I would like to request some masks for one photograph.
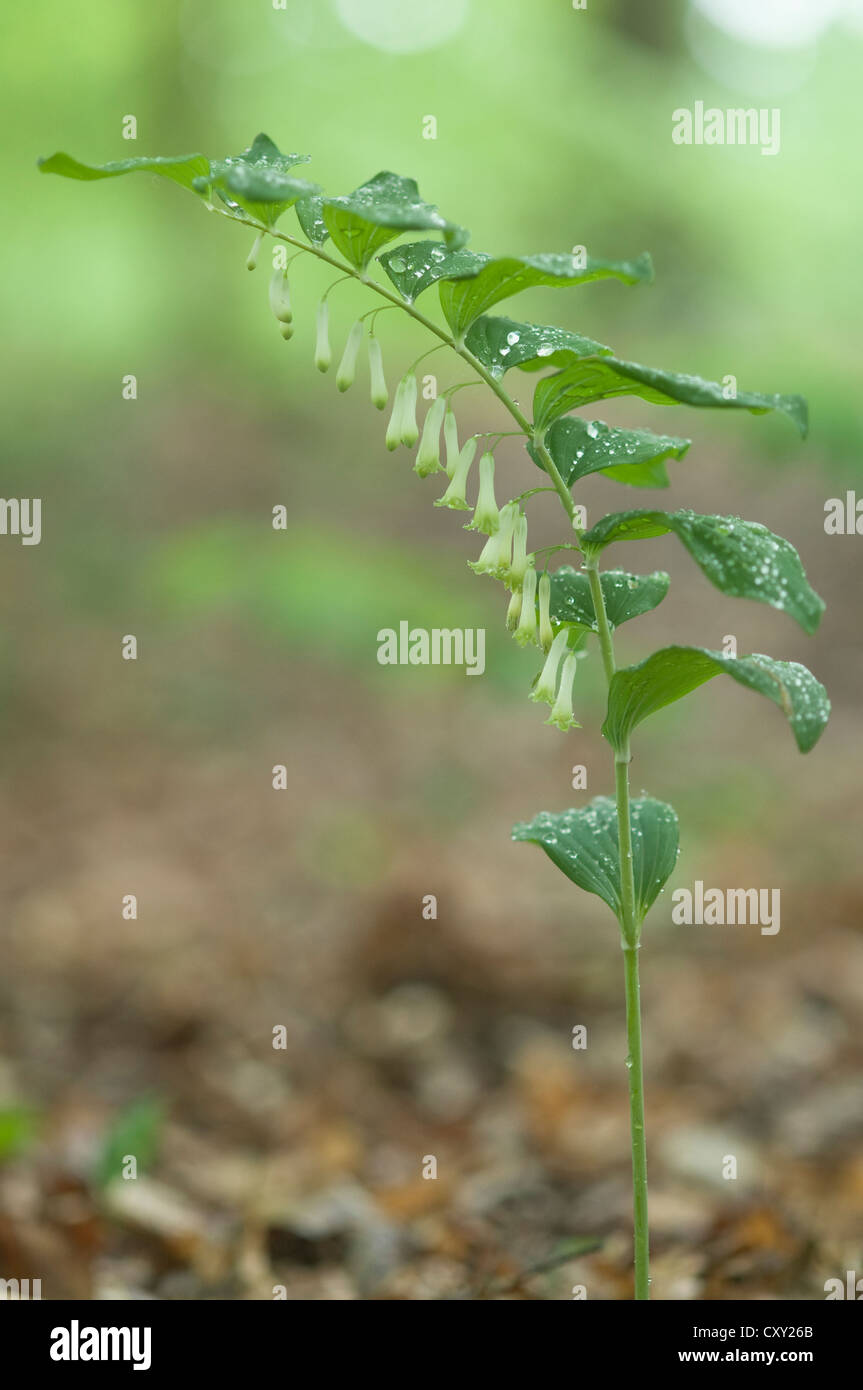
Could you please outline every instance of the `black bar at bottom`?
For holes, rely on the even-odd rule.
[[[139,1380],[185,1370],[228,1376],[238,1373],[269,1374],[281,1367],[287,1377],[311,1361],[316,1371],[330,1372],[341,1363],[353,1370],[429,1375],[439,1365],[443,1375],[468,1362],[484,1375],[500,1356],[511,1371],[514,1357],[525,1357],[538,1370],[554,1352],[575,1370],[589,1357],[614,1373],[641,1367],[662,1372],[669,1368],[806,1367],[829,1384],[832,1374],[857,1363],[863,1310],[838,1307],[836,1302],[606,1303],[574,1302],[563,1305],[502,1301],[446,1312],[441,1305],[374,1302],[361,1308],[352,1303],[240,1302],[125,1302],[121,1303],[9,1302],[0,1303],[0,1332],[3,1358],[18,1371],[46,1373],[53,1377],[137,1374]]]

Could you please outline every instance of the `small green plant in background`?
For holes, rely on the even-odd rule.
[[[40,162],[42,171],[80,180],[104,179],[140,169],[171,179],[201,200],[207,209],[255,230],[247,265],[254,270],[268,237],[274,241],[269,304],[285,339],[295,332],[288,276],[304,255],[326,262],[343,279],[359,280],[380,302],[351,326],[335,372],[339,391],[352,387],[363,346],[367,355],[372,403],[382,411],[390,401],[378,328],[380,310],[397,306],[459,357],[470,375],[441,391],[417,426],[417,361],[398,379],[385,439],[388,449],[418,446],[414,467],[421,478],[444,472],[447,483],[434,505],[472,513],[467,526],[483,538],[472,569],[501,583],[509,594],[505,620],[517,643],[543,658],[529,697],[551,707],[547,722],[563,731],[577,726],[572,693],[579,661],[594,639],[599,647],[609,695],[602,732],[614,756],[614,797],[597,797],[584,808],[542,814],[514,828],[513,839],[536,843],[575,885],[602,898],[618,921],[624,964],[634,1203],[635,1298],[649,1297],[647,1183],[638,952],[644,919],[672,872],[678,853],[678,821],[671,806],[647,796],[631,800],[629,782],[633,730],[647,717],[721,673],[779,705],[802,753],[814,747],[831,708],[825,690],[804,666],[758,654],[735,656],[688,645],[663,648],[636,665],[618,667],[614,639],[619,626],[656,608],[669,589],[669,575],[599,568],[607,546],[673,533],[713,585],[726,595],[757,600],[785,612],[812,634],[825,606],[810,586],[793,545],[755,522],[682,510],[635,509],[613,512],[587,529],[572,487],[595,472],[632,487],[668,487],[667,461],[683,458],[691,441],[584,419],[572,412],[617,395],[633,395],[652,403],[784,413],[805,436],[808,410],[802,397],[736,392],[698,377],[646,367],[617,357],[611,348],[571,331],[490,314],[492,307],[533,286],[563,288],[609,277],[633,285],[653,278],[649,256],[615,262],[572,253],[498,257],[467,249],[468,233],[421,198],[415,181],[382,171],[348,196],[329,196],[293,171],[309,157],[283,153],[263,134],[242,154],[213,162],[199,154],[174,158],[138,158],[91,167],[60,152]],[[454,398],[465,385],[484,383],[509,415],[513,427],[460,440]],[[501,505],[495,493],[495,449],[509,435],[520,436],[540,480]],[[531,551],[528,542],[528,510],[534,494],[556,491],[564,513],[560,543]],[[314,332],[315,363],[323,373],[331,369],[330,286],[320,302]],[[512,369],[536,375],[531,417],[524,413],[503,383]],[[425,315],[416,301],[436,288],[443,321]],[[289,208],[297,215],[295,232],[276,227]]]
[[[154,1161],[161,1141],[165,1118],[164,1106],[157,1097],[143,1096],[128,1103],[113,1116],[104,1133],[93,1171],[93,1180],[98,1188],[104,1189],[114,1182],[139,1175],[138,1168],[146,1170]],[[134,1168],[129,1169],[129,1159],[134,1159]]]
[[[0,1108],[0,1163],[30,1150],[37,1137],[40,1125],[40,1117],[35,1110],[23,1105],[17,1105]]]

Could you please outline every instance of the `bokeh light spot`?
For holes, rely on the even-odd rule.
[[[407,54],[420,52],[439,46],[454,37],[463,27],[469,11],[469,0],[397,0],[336,0],[337,12],[346,29],[364,42],[386,52]]]

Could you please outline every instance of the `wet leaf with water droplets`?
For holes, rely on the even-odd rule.
[[[534,424],[542,430],[559,417],[592,402],[622,395],[636,395],[647,401],[659,404],[748,410],[756,415],[775,410],[788,415],[804,438],[808,428],[807,402],[799,395],[764,394],[739,391],[733,397],[727,396],[722,385],[693,375],[665,371],[606,356],[581,360],[539,382],[534,395]]]
[[[518,824],[512,829],[513,840],[538,844],[558,868],[579,887],[602,898],[620,920],[621,898],[616,804],[610,797],[596,797],[584,808],[555,813],[541,812],[531,822]],[[674,868],[678,852],[678,822],[673,807],[649,797],[632,800],[630,817],[637,920],[640,925]]]
[[[482,364],[497,378],[501,378],[513,366],[534,372],[550,365],[563,366],[574,360],[588,355],[609,354],[611,349],[579,334],[558,327],[519,322],[505,317],[482,316],[474,322],[466,336],[465,345]]]
[[[640,664],[617,670],[610,685],[607,717],[602,732],[615,749],[621,749],[635,726],[651,714],[684,696],[718,674],[727,674],[739,683],[765,696],[779,706],[786,715],[800,751],[808,752],[818,740],[829,718],[830,704],[826,691],[806,667],[798,663],[777,660],[761,654],[733,657],[724,653],[700,648],[671,646],[657,651]]]
[[[496,303],[523,290],[539,286],[558,287],[571,286],[605,278],[615,278],[629,284],[650,281],[652,277],[652,263],[646,253],[631,261],[609,261],[587,257],[585,263],[571,254],[544,253],[535,256],[494,258],[489,260],[477,276],[465,281],[442,283],[440,291],[440,301],[447,320],[455,335],[463,335],[472,323]]]
[[[329,236],[329,232],[323,219],[323,195],[319,193],[311,193],[297,200],[295,207],[295,211],[302,230],[310,242],[318,246],[324,245]]]
[[[268,226],[273,226],[280,215],[300,197],[312,193],[317,185],[293,177],[289,172],[295,165],[308,162],[310,156],[296,153],[283,154],[268,136],[259,133],[250,147],[237,155],[211,161],[200,153],[172,158],[158,157],[138,157],[97,166],[83,164],[68,155],[59,153],[39,162],[42,172],[83,180],[103,179],[137,171],[148,172],[168,178],[210,200],[218,196],[230,213],[244,212]]]
[[[648,575],[635,575],[622,571],[603,571],[600,578],[608,622],[614,627],[654,609],[666,596],[670,582],[669,576],[661,571]],[[596,616],[587,574],[568,566],[561,566],[551,577],[550,617],[554,622],[571,623],[597,630]]]
[[[601,421],[587,421],[578,417],[565,417],[554,421],[545,438],[545,445],[568,487],[587,474],[599,472],[620,482],[634,486],[664,488],[670,484],[664,461],[669,458],[681,459],[690,447],[691,440],[655,434],[648,430],[630,430],[612,427]],[[534,462],[542,469],[543,465],[534,445],[528,442],[527,448]]]
[[[318,185],[295,177],[290,172],[296,165],[309,162],[310,156],[296,153],[284,154],[266,134],[259,134],[249,148],[236,155],[212,162],[207,175],[195,181],[196,190],[211,197],[216,193],[230,210],[241,210],[268,227],[273,227],[282,214],[300,198],[316,193]]]
[[[462,248],[453,252],[438,242],[426,240],[402,245],[379,256],[379,260],[392,283],[407,302],[412,303],[422,292],[441,279],[456,279],[475,276],[489,259],[487,255]]]
[[[135,157],[119,161],[113,161],[100,165],[85,164],[64,152],[58,152],[50,156],[39,159],[38,166],[41,172],[47,174],[52,173],[64,177],[82,181],[92,181],[121,176],[131,172],[146,172],[167,178],[192,191],[196,179],[207,176],[210,167],[208,159],[202,154],[198,153],[173,157]]]
[[[364,269],[381,248],[401,234],[413,230],[440,231],[450,249],[460,249],[468,239],[468,231],[444,218],[435,206],[422,200],[416,181],[383,170],[349,195],[323,198],[323,217],[333,242],[354,267]]]
[[[754,599],[786,612],[810,635],[818,628],[825,604],[809,584],[798,554],[789,541],[777,536],[762,524],[731,517],[701,515],[688,510],[673,512],[646,510],[610,513],[582,536],[582,546],[587,552],[600,550],[614,541],[652,538],[674,531],[710,581],[726,595]]]

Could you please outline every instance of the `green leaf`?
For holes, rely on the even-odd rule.
[[[513,840],[538,844],[558,868],[579,887],[602,898],[620,920],[622,911],[616,805],[610,797],[593,798],[586,808],[558,813],[541,812],[532,822],[515,825],[512,834]],[[640,925],[674,868],[678,853],[678,820],[671,806],[651,798],[639,798],[631,802],[631,827],[637,920]]]
[[[273,227],[283,213],[302,197],[313,195],[318,186],[308,181],[297,179],[268,170],[257,170],[238,167],[229,171],[214,182],[215,188],[230,209],[238,206],[258,221],[269,227]]]
[[[600,579],[608,621],[614,629],[627,621],[653,610],[666,596],[670,583],[668,574],[658,571],[648,575],[636,575],[617,570],[601,572]],[[550,617],[555,622],[580,625],[597,632],[597,621],[587,574],[568,566],[562,566],[551,575]]]
[[[652,280],[652,263],[646,253],[631,261],[610,261],[588,258],[583,266],[580,260],[572,255],[548,253],[525,257],[509,257],[490,259],[477,275],[468,280],[442,283],[440,290],[441,304],[449,325],[457,336],[462,337],[473,322],[496,303],[526,289],[539,286],[561,287],[585,283],[602,278],[616,278],[630,284]]]
[[[154,1159],[163,1128],[164,1110],[161,1101],[151,1097],[143,1097],[132,1102],[122,1110],[114,1120],[104,1138],[96,1178],[99,1186],[106,1186],[110,1181],[121,1178],[124,1159],[128,1154],[136,1158],[139,1172]]]
[[[210,200],[217,194],[231,211],[240,209],[267,226],[272,227],[283,212],[300,197],[314,193],[318,185],[291,177],[289,171],[298,164],[308,162],[310,156],[298,154],[283,154],[267,135],[259,134],[248,149],[235,156],[211,162],[202,154],[165,158],[138,157],[97,166],[86,165],[61,152],[39,162],[40,171],[85,180],[113,177],[136,171],[151,172],[170,179]]]
[[[450,249],[458,249],[465,244],[468,234],[464,229],[446,220],[435,206],[421,200],[416,181],[383,170],[349,196],[323,198],[323,217],[335,245],[355,267],[364,269],[381,248],[402,233],[413,230],[440,231]]]
[[[451,250],[437,242],[425,240],[399,246],[387,251],[378,258],[390,280],[408,303],[413,303],[422,292],[441,279],[456,279],[475,276],[490,259],[486,254],[465,249]]]
[[[802,664],[772,659],[761,654],[736,657],[700,648],[671,646],[656,652],[640,664],[617,670],[610,685],[608,711],[602,732],[616,750],[623,749],[633,728],[652,713],[679,699],[718,674],[725,673],[741,684],[765,696],[781,707],[788,720],[800,751],[808,752],[818,740],[829,718],[830,702],[825,689]]]
[[[295,205],[295,209],[300,226],[309,241],[318,246],[323,245],[329,237],[329,232],[323,218],[323,195],[319,193],[312,193],[298,199]]]
[[[674,532],[710,581],[726,595],[759,601],[786,612],[810,635],[817,629],[825,606],[823,601],[810,586],[798,554],[790,542],[774,534],[764,525],[734,517],[701,515],[686,509],[675,512],[637,510],[609,514],[582,536],[582,548],[587,553],[600,551],[613,541],[650,538]]]
[[[63,152],[58,152],[49,157],[38,159],[38,167],[43,174],[53,173],[68,178],[86,181],[117,177],[127,173],[139,171],[152,173],[169,179],[191,191],[195,180],[208,174],[210,165],[206,157],[200,153],[171,157],[138,157],[96,165],[87,165]]]
[[[639,487],[668,487],[669,481],[664,461],[668,458],[681,459],[690,447],[691,440],[653,434],[647,430],[630,430],[614,428],[601,421],[587,421],[577,417],[565,417],[554,421],[545,438],[545,445],[568,487],[585,475],[599,472],[620,482]],[[528,442],[527,449],[537,466],[544,470],[544,466],[533,444]]]
[[[555,419],[591,402],[622,395],[636,395],[649,402],[669,405],[680,404],[731,409],[746,409],[755,414],[776,410],[788,415],[804,438],[808,428],[807,402],[801,396],[738,392],[732,399],[726,396],[721,385],[695,376],[664,371],[610,357],[602,357],[574,362],[564,370],[539,381],[534,396],[534,423],[538,429],[545,429]]]
[[[612,349],[574,332],[555,327],[519,322],[503,317],[482,316],[473,323],[465,338],[465,345],[495,378],[502,378],[506,371],[513,367],[536,371],[551,365],[562,366],[579,357],[610,353]]]
[[[281,215],[301,197],[313,195],[319,189],[316,184],[293,177],[289,171],[297,165],[309,161],[310,156],[293,153],[284,155],[267,135],[259,134],[248,149],[235,156],[213,162],[208,176],[196,180],[195,189],[210,196],[216,192],[231,210],[239,208],[268,227],[273,227]]]
[[[239,154],[213,163],[213,168],[220,172],[225,168],[236,168],[240,167],[262,171],[269,170],[276,173],[285,174],[296,165],[310,162],[311,156],[297,153],[284,154],[278,147],[265,133],[259,133],[250,146]]]

